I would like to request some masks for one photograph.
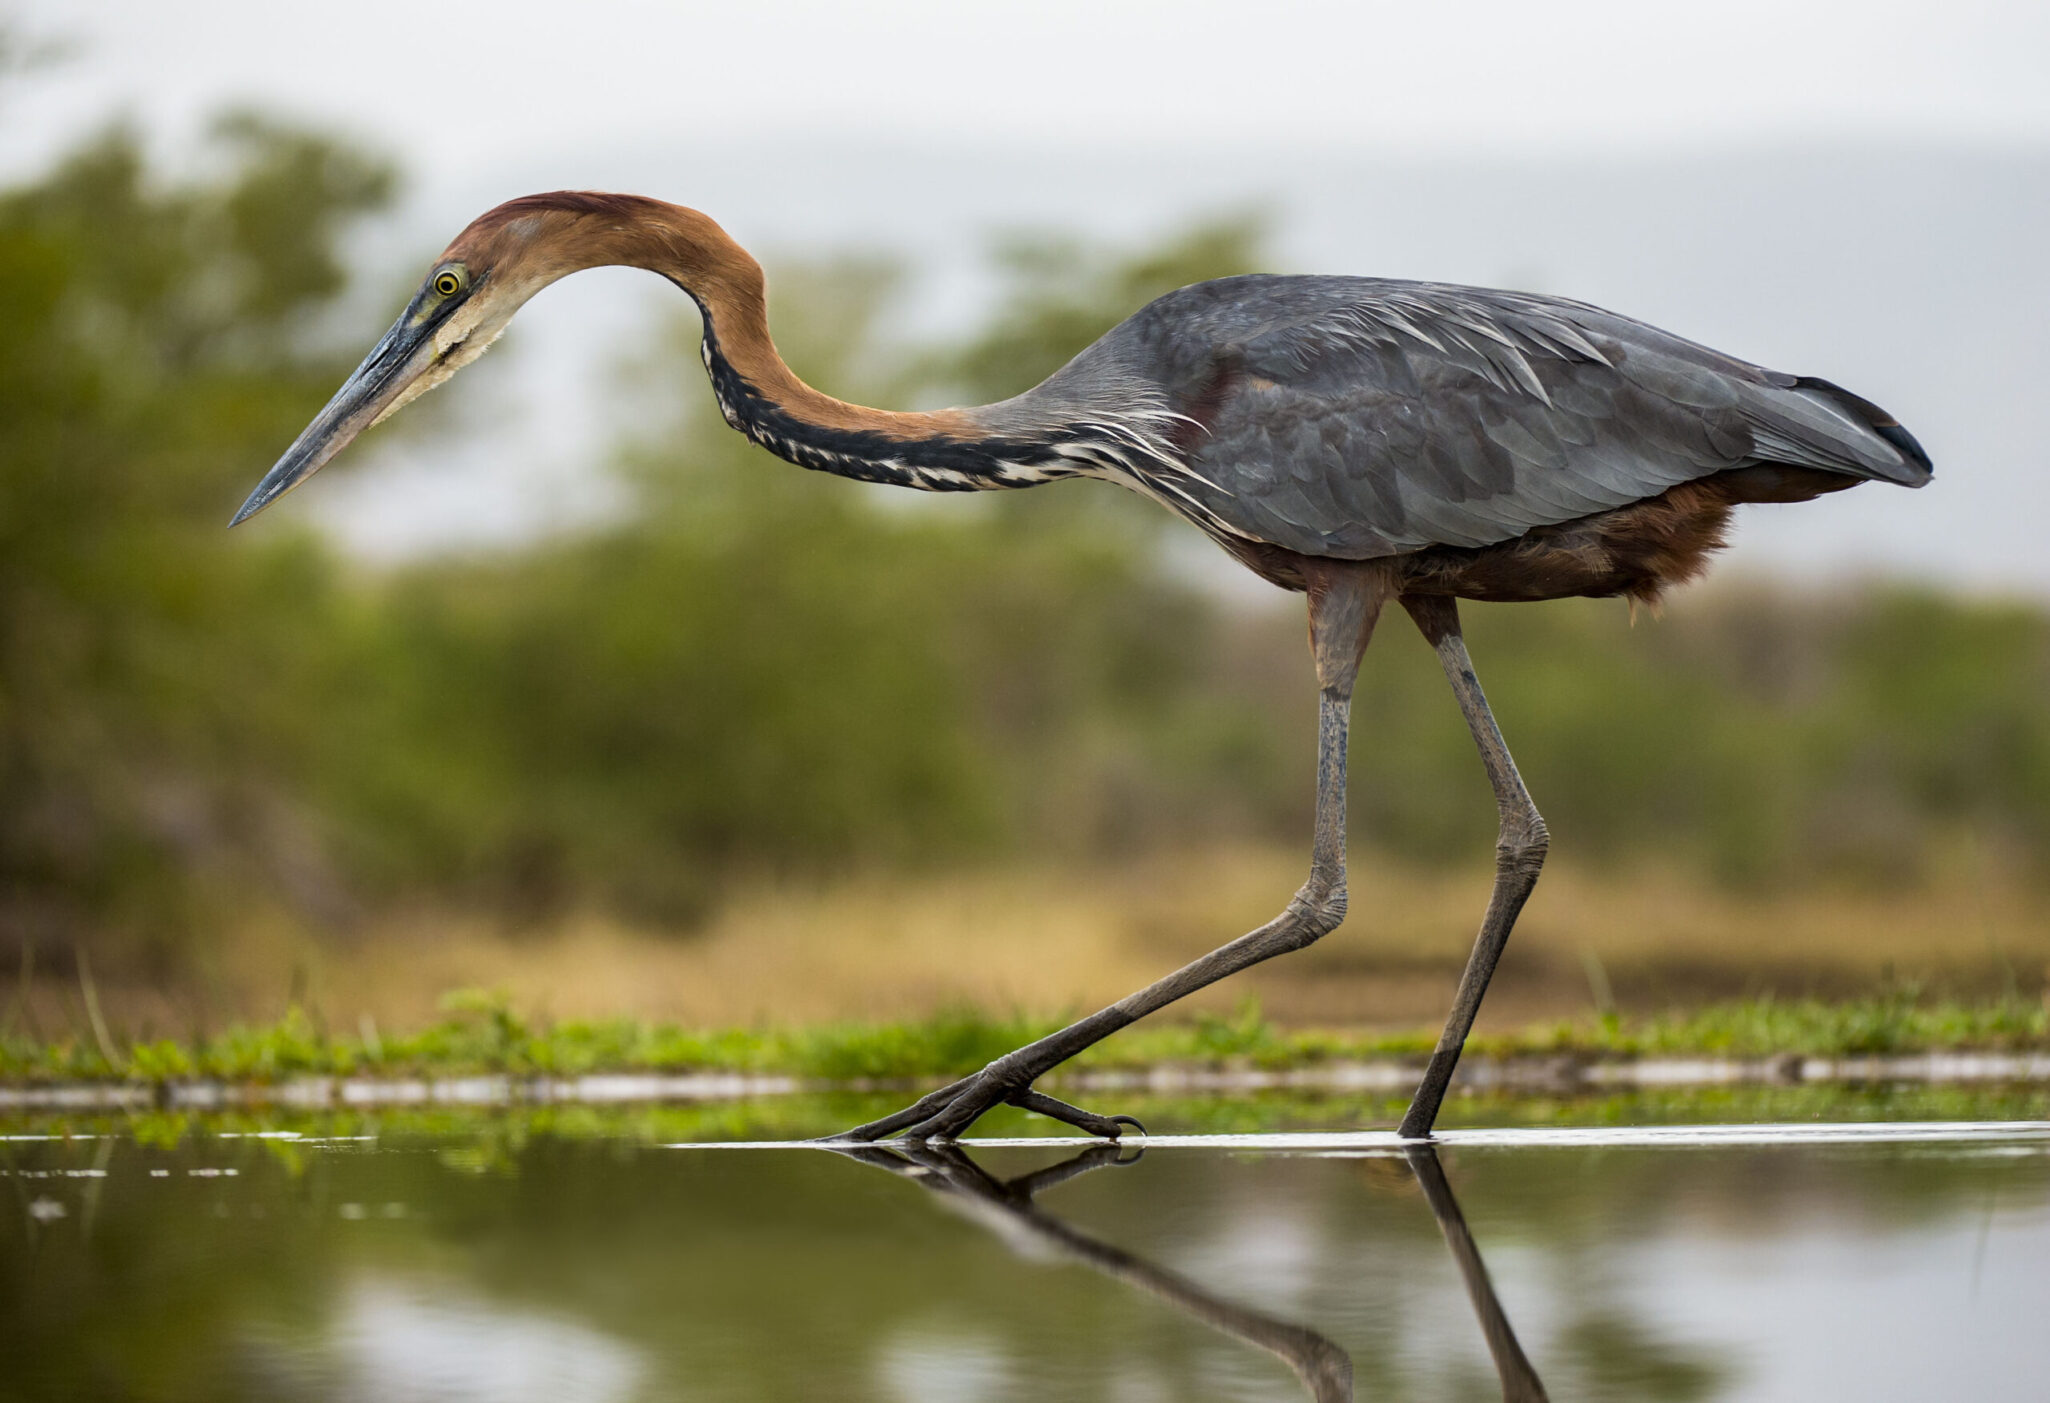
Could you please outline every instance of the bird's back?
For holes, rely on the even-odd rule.
[[[1310,556],[1363,560],[1447,547],[1482,547],[1655,497],[1684,482],[1767,464],[1918,487],[1930,477],[1930,462],[1912,437],[1879,408],[1825,381],[1772,372],[1596,307],[1546,296],[1439,284],[1348,277],[1255,275],[1198,283],[1143,307],[1013,407],[1036,418],[1086,412],[1110,402],[1148,403],[1181,468],[1162,497],[1214,533]]]

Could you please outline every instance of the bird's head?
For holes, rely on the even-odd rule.
[[[643,197],[585,192],[558,192],[515,199],[480,216],[443,250],[394,324],[246,500],[230,525],[247,520],[331,460],[361,433],[481,356],[526,301],[548,284],[579,269],[618,264],[651,267],[692,277],[744,274],[749,261],[712,221],[698,212]]]

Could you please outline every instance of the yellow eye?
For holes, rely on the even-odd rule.
[[[463,289],[463,282],[456,272],[446,269],[435,277],[433,284],[434,290],[442,297],[453,297]]]

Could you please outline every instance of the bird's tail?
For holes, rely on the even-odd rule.
[[[1756,452],[1761,459],[1912,487],[1924,486],[1934,474],[1931,459],[1913,435],[1882,408],[1820,377],[1771,376],[1771,384],[1745,396],[1745,412],[1751,428]]]

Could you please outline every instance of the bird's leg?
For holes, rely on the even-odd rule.
[[[1311,875],[1282,913],[1273,920],[1116,1003],[1034,1043],[1005,1055],[975,1074],[932,1093],[898,1113],[853,1129],[838,1138],[867,1141],[898,1137],[910,1140],[954,1139],[987,1110],[1004,1103],[1027,1107],[1097,1135],[1116,1138],[1129,1117],[1104,1117],[1063,1104],[1032,1089],[1031,1082],[1070,1057],[1142,1017],[1216,981],[1279,954],[1304,948],[1338,926],[1345,914],[1345,779],[1349,706],[1359,664],[1388,591],[1382,574],[1354,567],[1319,576],[1309,589],[1311,638],[1320,687],[1318,792]]]
[[[1399,1131],[1406,1138],[1428,1137],[1483,997],[1516,920],[1535,885],[1548,849],[1548,832],[1523,783],[1479,685],[1461,635],[1455,601],[1449,596],[1405,596],[1401,601],[1436,650],[1477,745],[1495,795],[1500,819],[1496,875],[1488,908],[1458,988],[1452,1011]]]

